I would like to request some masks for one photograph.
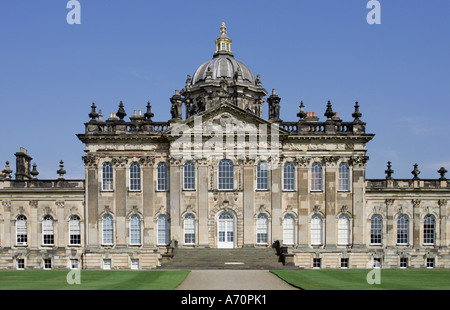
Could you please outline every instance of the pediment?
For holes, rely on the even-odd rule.
[[[276,124],[263,119],[228,102],[225,101],[201,113],[195,115],[181,122],[174,124],[166,134],[167,136],[176,137],[183,135],[187,131],[205,136],[209,136],[219,132],[226,134],[234,133],[265,134],[269,136],[273,134],[280,135],[288,135],[287,131],[281,128]]]

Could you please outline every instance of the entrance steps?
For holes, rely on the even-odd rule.
[[[290,266],[284,266],[279,257],[275,248],[248,248],[226,249],[198,248],[191,249],[185,248],[175,248],[172,260],[161,264],[161,269],[186,269],[190,270],[227,269],[257,270],[280,269],[298,269],[298,267]]]

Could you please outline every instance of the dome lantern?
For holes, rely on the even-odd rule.
[[[227,35],[227,30],[226,32],[227,27],[225,26],[225,22],[222,22],[222,25],[220,29],[221,31],[221,35],[217,38],[215,42],[216,46],[216,50],[214,54],[214,55],[221,54],[227,54],[234,55],[231,51],[231,45],[232,41]]]

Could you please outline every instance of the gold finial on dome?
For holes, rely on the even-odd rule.
[[[222,22],[222,25],[220,29],[221,30],[221,34],[226,35],[227,31],[226,32],[227,26],[226,28],[225,22]]]
[[[222,24],[220,28],[221,35],[215,40],[216,48],[215,55],[221,53],[227,53],[233,55],[231,51],[231,45],[232,41],[227,35],[227,28],[224,21]]]

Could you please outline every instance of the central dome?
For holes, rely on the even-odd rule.
[[[255,85],[255,77],[249,68],[241,62],[234,59],[233,53],[231,51],[231,46],[232,40],[227,35],[225,23],[222,23],[220,36],[215,40],[216,48],[213,59],[206,62],[199,67],[194,74],[190,85],[194,85],[207,79],[217,80],[225,78],[233,80],[236,76],[241,76],[242,80]]]
[[[211,60],[206,62],[199,67],[194,74],[192,81],[192,85],[193,85],[199,82],[205,81],[209,74],[212,80],[221,79],[224,77],[231,79],[235,78],[238,74],[242,74],[242,79],[254,85],[255,83],[255,78],[252,72],[246,65],[241,62],[236,60],[232,55],[223,53],[215,55]]]

